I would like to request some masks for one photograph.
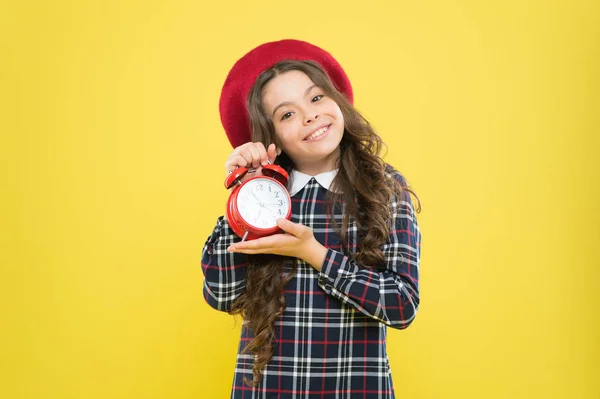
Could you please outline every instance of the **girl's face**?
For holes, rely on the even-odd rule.
[[[344,121],[342,113],[336,102],[328,96],[303,72],[294,70],[286,72],[277,76],[267,83],[262,92],[262,103],[267,115],[273,122],[279,145],[292,160],[299,171],[313,175],[335,169],[335,161],[339,155],[339,147],[344,131]]]

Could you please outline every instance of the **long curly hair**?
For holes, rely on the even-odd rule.
[[[247,100],[247,108],[250,119],[253,142],[262,142],[266,149],[271,142],[279,146],[272,121],[267,115],[262,104],[262,92],[267,83],[280,74],[295,70],[305,73],[326,95],[331,97],[340,107],[344,120],[344,131],[340,146],[340,156],[336,163],[339,170],[327,195],[327,211],[330,221],[339,234],[343,252],[363,265],[376,268],[384,268],[385,262],[382,246],[388,238],[392,217],[390,204],[394,197],[400,198],[404,190],[414,195],[418,202],[417,213],[421,210],[420,202],[414,192],[406,185],[401,185],[396,179],[385,176],[393,169],[384,163],[380,155],[384,143],[369,123],[353,106],[345,95],[338,91],[323,68],[315,61],[281,61],[263,72],[257,79],[250,91]],[[249,255],[246,273],[246,291],[235,300],[229,314],[240,314],[254,335],[241,353],[251,352],[254,356],[253,381],[244,378],[248,385],[255,386],[259,384],[266,366],[273,356],[275,336],[274,322],[285,311],[284,288],[297,272],[297,259],[273,255]],[[359,234],[359,241],[356,253],[349,253],[347,245],[347,229],[351,220],[355,221]],[[290,172],[295,167],[291,158],[283,151],[275,162]],[[343,209],[341,228],[336,222],[334,211]]]

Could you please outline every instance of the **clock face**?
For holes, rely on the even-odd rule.
[[[279,184],[273,180],[261,178],[256,178],[248,182],[240,188],[237,198],[237,207],[242,218],[248,223],[257,228],[266,229],[275,227],[277,218],[286,216],[290,207],[287,191]]]

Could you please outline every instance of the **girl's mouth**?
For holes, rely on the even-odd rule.
[[[316,141],[321,139],[325,137],[327,134],[331,125],[327,125],[319,129],[303,140],[304,141]]]

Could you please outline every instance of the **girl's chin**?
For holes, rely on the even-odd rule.
[[[327,145],[319,146],[314,146],[313,148],[309,148],[309,153],[303,159],[309,159],[317,161],[321,160],[330,159],[335,156],[339,155],[339,142],[336,146],[330,143],[325,144]]]

